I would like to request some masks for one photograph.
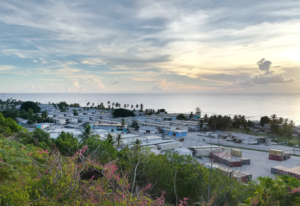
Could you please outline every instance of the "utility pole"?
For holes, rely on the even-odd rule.
[[[293,141],[294,147],[294,156],[295,154],[295,145],[296,147],[295,140],[295,136],[294,138],[294,143]]]

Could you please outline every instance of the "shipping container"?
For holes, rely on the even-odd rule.
[[[218,170],[220,170],[222,174],[231,178],[233,177],[233,170],[229,169],[230,168],[222,167],[220,166],[219,168],[218,166]]]
[[[277,168],[271,167],[271,174],[277,174]]]
[[[242,151],[237,149],[231,149],[231,153],[232,155],[241,157],[242,155]]]
[[[179,147],[179,142],[177,141],[173,141],[175,142],[172,142],[160,144],[157,145],[157,149],[162,150],[169,150],[174,149]]]
[[[250,165],[250,160],[251,159],[242,157],[241,159],[242,163],[242,165]]]
[[[228,161],[228,166],[233,167],[242,167],[242,162],[240,161],[236,161],[234,162]]]
[[[269,155],[269,159],[271,160],[282,161],[284,157],[283,156]]]
[[[281,156],[285,155],[284,154],[284,152],[285,151],[281,150],[270,149],[269,152],[270,155]]]
[[[290,155],[292,154],[288,153],[285,152],[284,155],[286,158],[284,159],[290,159]]]
[[[252,174],[247,173],[242,171],[236,170],[234,170],[233,173],[233,179],[235,179],[239,182],[248,183],[250,181],[251,181],[252,178]]]

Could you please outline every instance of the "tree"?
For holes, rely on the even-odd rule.
[[[120,146],[120,145],[122,142],[121,134],[118,134],[116,140],[118,149]]]
[[[31,133],[26,134],[22,140],[23,143],[26,144],[32,144],[38,147],[45,149],[50,149],[51,142],[50,135],[48,132],[46,132],[39,128],[37,128]]]
[[[123,120],[122,118],[121,123],[122,127],[124,127],[126,123],[124,118]]]
[[[137,110],[139,107],[139,105],[137,103],[136,106]]]
[[[35,123],[31,120],[28,120],[27,123],[27,125],[31,125]]]
[[[131,106],[132,110],[134,106],[132,104]]]
[[[300,187],[300,181],[293,177],[285,175],[280,177],[275,177],[275,179],[268,177],[258,177],[259,184],[254,186],[254,193],[246,200],[249,205],[286,205],[300,205],[300,195],[299,191]]]
[[[78,113],[76,109],[73,110],[73,115],[76,116],[78,116]]]
[[[196,107],[195,111],[195,115],[200,116],[201,114],[201,109],[198,107]]]
[[[90,138],[94,133],[92,127],[90,125],[86,125],[84,129],[82,130],[82,134],[80,136],[82,139],[83,140]]]
[[[106,139],[109,144],[113,145],[114,143],[113,137],[110,132],[107,136],[107,139]]]
[[[80,107],[80,104],[78,103],[74,103],[69,105],[71,107]]]
[[[124,105],[125,110],[127,105],[125,104],[124,104]]]
[[[208,118],[209,119],[207,114],[205,114],[203,120],[205,121],[203,122],[208,122]]]
[[[176,118],[176,119],[181,120],[187,120],[187,119],[183,114],[179,114]]]
[[[210,116],[208,120],[208,127],[209,125],[210,129],[221,130],[229,130],[227,129],[231,128],[232,124],[232,120],[231,120],[230,116],[212,115],[214,116]]]
[[[199,121],[199,129],[202,130],[203,128],[203,120],[201,118]]]
[[[260,120],[260,124],[263,128],[264,124],[266,124],[270,122],[270,120],[268,116],[263,116],[263,118],[262,116]]]
[[[193,116],[193,112],[191,112],[189,116],[190,118],[191,119],[192,119],[194,115]]]
[[[20,131],[23,130],[25,131],[27,129],[25,129],[21,126],[16,123],[13,119],[9,118],[5,118],[1,112],[0,115],[0,128],[2,128],[5,132],[7,135],[11,135]]]
[[[87,104],[87,108],[88,106],[89,108],[90,102],[87,102],[86,106]]]
[[[135,120],[133,120],[132,123],[132,127],[136,129],[136,131],[139,127],[139,125],[137,121]]]
[[[273,124],[277,123],[277,116],[278,115],[274,114],[272,115],[271,116],[271,120]]]
[[[41,109],[38,105],[37,103],[30,101],[29,101],[22,103],[22,106],[21,104],[20,110],[22,110],[29,111],[27,110],[32,109],[32,110],[34,113],[38,113],[42,110]]]
[[[140,104],[140,111],[143,112],[143,104]]]
[[[41,115],[42,119],[46,119],[48,116],[48,115],[47,111],[42,111],[42,117]]]
[[[51,140],[53,141],[55,145],[63,156],[73,156],[77,150],[79,145],[79,142],[77,137],[76,137],[71,133],[67,133],[63,131],[62,131],[60,135],[55,139]]]
[[[139,148],[141,144],[142,143],[140,139],[136,139],[135,144],[136,147]]]
[[[122,109],[122,108],[120,109],[115,109],[112,114],[113,114],[114,118],[121,117],[133,117],[136,115],[131,111],[126,109]]]

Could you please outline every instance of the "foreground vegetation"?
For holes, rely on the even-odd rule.
[[[158,156],[146,149],[141,148],[138,143],[131,149],[126,148],[120,151],[116,151],[116,143],[109,135],[106,140],[102,140],[88,127],[83,131],[80,140],[69,133],[63,133],[56,139],[50,139],[49,134],[39,129],[31,133],[15,123],[11,118],[5,118],[0,114],[0,205],[131,205],[238,205],[242,203],[246,205],[300,205],[300,182],[296,179],[288,176],[274,179],[266,178],[260,178],[258,183],[254,182],[248,185],[244,185],[223,175],[217,171],[208,169],[200,165],[196,160],[189,156],[181,156],[172,152]]]

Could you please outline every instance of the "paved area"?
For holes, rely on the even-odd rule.
[[[281,162],[268,159],[268,152],[263,152],[244,149],[239,149],[242,150],[242,157],[246,157],[251,159],[251,165],[245,165],[241,167],[235,167],[230,169],[242,170],[251,174],[254,180],[259,176],[266,177],[266,176],[273,177],[275,176],[270,172],[272,166],[283,166],[291,168],[293,167],[300,166],[300,157],[293,156],[289,159]],[[243,147],[255,149],[259,149],[268,151],[273,148],[276,149],[283,149],[281,150],[292,152],[290,147],[284,146],[276,146],[254,145],[238,144],[221,140],[200,136],[198,132],[189,133],[188,134],[183,143],[183,147],[198,146],[202,146],[211,145],[208,143],[219,143],[230,147],[231,146]],[[210,159],[206,157],[201,158],[197,160],[201,163],[209,163]],[[297,150],[296,154],[300,154]],[[204,137],[205,141],[202,141]]]
[[[282,145],[277,145],[267,146],[263,144],[257,145],[250,145],[242,143],[235,143],[228,141],[227,141],[224,139],[218,139],[205,136],[203,133],[197,132],[189,132],[186,138],[184,145],[190,145],[194,146],[199,145],[210,143],[219,144],[226,146],[242,147],[247,148],[262,150],[269,151],[269,149],[276,149],[283,150],[292,154],[294,154],[294,148]],[[296,148],[295,153],[295,154],[300,155],[300,150]],[[205,139],[205,141],[202,140]]]

